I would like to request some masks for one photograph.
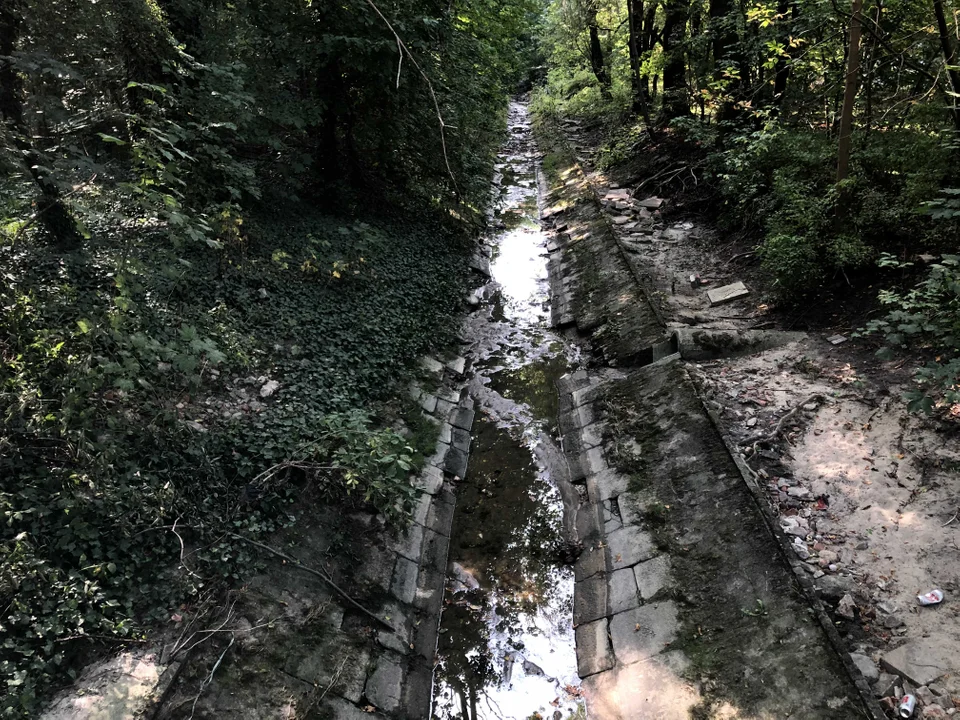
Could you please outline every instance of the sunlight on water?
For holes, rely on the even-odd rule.
[[[577,350],[548,330],[549,292],[544,236],[539,225],[535,153],[525,104],[513,103],[510,110],[510,136],[498,165],[498,200],[490,223],[497,231],[490,239],[492,277],[482,293],[488,304],[469,317],[464,326],[476,372],[469,389],[480,410],[467,477],[459,484],[437,665],[434,716],[439,720],[524,720],[538,715],[545,720],[584,717],[577,673],[572,615],[574,577],[571,567],[560,564],[563,506],[549,468],[537,457],[536,448],[553,440],[557,411],[557,381],[577,358]]]

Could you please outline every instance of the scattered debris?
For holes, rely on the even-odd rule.
[[[259,394],[261,398],[267,398],[272,396],[280,387],[280,383],[274,380],[270,380],[263,385],[260,389]]]
[[[661,208],[665,201],[661,198],[652,196],[642,200],[638,201],[638,203],[641,207],[650,209],[655,210]]]
[[[848,619],[853,620],[855,617],[856,604],[850,594],[845,594],[841,599],[837,607],[836,612],[837,615]]]
[[[841,334],[836,334],[825,339],[834,346],[844,343],[849,339],[847,337]]]
[[[923,606],[929,606],[938,604],[942,602],[944,598],[944,594],[942,590],[938,589],[934,589],[926,593],[917,596],[919,604]]]

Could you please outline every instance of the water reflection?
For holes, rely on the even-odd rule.
[[[562,503],[548,467],[537,460],[535,450],[546,434],[555,432],[558,378],[576,361],[576,350],[550,332],[545,243],[538,221],[535,157],[525,105],[511,105],[511,136],[497,169],[502,181],[494,225],[500,230],[490,243],[492,280],[482,291],[488,305],[468,319],[466,328],[475,372],[470,387],[484,418],[477,422],[468,475],[460,484],[450,554],[451,561],[441,631],[434,717],[443,720],[466,720],[546,718],[553,720],[582,717],[572,629],[573,573],[559,562],[562,539]]]

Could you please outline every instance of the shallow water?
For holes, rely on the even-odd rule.
[[[561,563],[563,503],[544,459],[556,454],[537,452],[538,446],[555,441],[558,406],[557,380],[579,361],[577,349],[550,331],[545,239],[540,229],[537,190],[537,157],[525,104],[513,103],[510,108],[510,138],[504,146],[497,169],[498,187],[492,226],[498,228],[489,239],[492,279],[480,292],[485,304],[467,319],[465,331],[475,371],[469,387],[479,409],[468,473],[458,488],[436,677],[434,717],[443,720],[526,719],[537,713],[544,719],[582,717],[572,623],[573,571]]]

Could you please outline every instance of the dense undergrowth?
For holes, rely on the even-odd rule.
[[[103,226],[78,253],[9,242],[0,247],[3,317],[0,322],[2,434],[0,504],[3,543],[0,558],[0,603],[4,608],[0,669],[5,715],[33,714],[36,697],[50,684],[70,680],[78,658],[91,649],[137,639],[150,622],[163,619],[197,594],[246,576],[256,566],[250,548],[227,535],[262,536],[296,520],[296,499],[309,488],[322,502],[370,506],[394,524],[403,524],[412,496],[410,480],[418,449],[389,425],[402,408],[381,415],[418,355],[451,339],[465,268],[464,240],[439,224],[396,217],[360,220],[307,214],[263,216],[244,227],[235,244],[220,251],[203,246],[174,251],[147,234]],[[261,388],[270,380],[280,383],[276,392],[261,398]]]
[[[736,235],[753,241],[766,282],[766,298],[786,308],[812,303],[828,291],[839,298],[872,287],[881,287],[873,317],[860,334],[880,336],[887,359],[896,351],[908,351],[921,361],[907,398],[912,409],[957,416],[960,405],[960,333],[956,320],[960,303],[960,273],[955,254],[960,244],[960,211],[953,186],[960,184],[957,140],[954,132],[932,133],[917,127],[877,130],[857,136],[849,179],[835,183],[836,143],[824,132],[759,117],[749,124],[722,128],[690,118],[673,122],[652,141],[644,121],[631,113],[626,96],[602,99],[595,88],[557,70],[535,96],[532,109],[542,123],[555,124],[564,117],[579,119],[600,135],[599,166],[640,182],[660,175],[666,182],[645,189],[688,200],[711,217],[722,236]],[[683,173],[658,172],[676,167],[687,168]]]

